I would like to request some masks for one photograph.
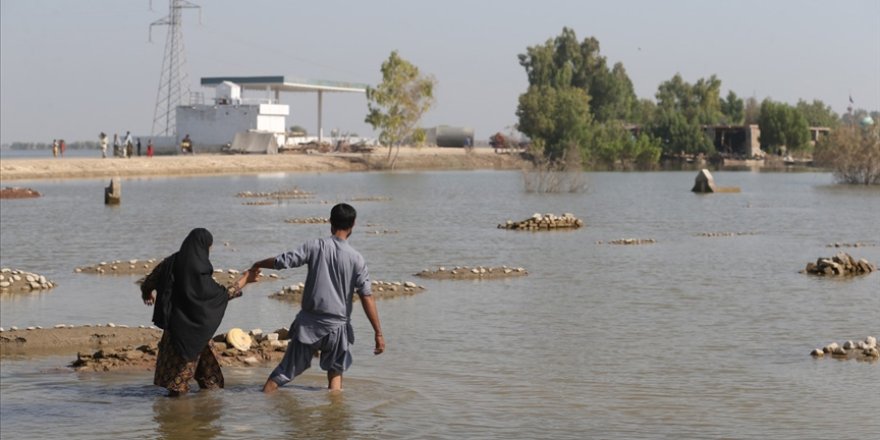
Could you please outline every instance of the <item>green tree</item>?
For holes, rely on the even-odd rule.
[[[660,84],[656,95],[658,106],[663,109],[676,111],[682,113],[687,120],[696,122],[700,124],[714,124],[719,122],[722,117],[720,95],[721,81],[714,75],[708,78],[701,78],[692,85],[683,80],[680,74],[675,74],[673,78]]]
[[[607,59],[600,54],[599,42],[594,38],[587,38],[579,43],[574,30],[565,27],[559,36],[547,40],[544,44],[528,47],[525,53],[518,56],[520,64],[525,68],[530,86],[576,87],[584,90],[590,97],[590,109],[593,119],[603,122],[607,120],[627,119],[636,100],[632,83],[622,63],[617,63],[609,69]]]
[[[708,78],[702,78],[693,84],[684,81],[680,74],[676,74],[670,79],[660,84],[656,93],[657,105],[653,120],[648,128],[652,136],[660,140],[664,153],[669,154],[687,153],[691,154],[702,153],[707,154],[715,152],[712,141],[701,127],[706,124],[715,124],[722,120],[721,102],[720,95],[721,81],[714,75]]]
[[[744,102],[731,89],[725,99],[721,101],[721,111],[724,116],[723,119],[725,123],[735,125],[741,124],[743,122],[744,114]]]
[[[810,103],[800,99],[796,105],[796,108],[806,119],[809,126],[814,127],[828,127],[833,129],[838,125],[840,118],[830,107],[820,100],[815,99]]]
[[[761,110],[758,123],[761,131],[760,140],[763,149],[768,152],[781,153],[784,146],[786,151],[800,151],[808,148],[810,139],[809,128],[807,121],[803,114],[795,108],[787,104],[775,102],[766,98],[761,105]]]
[[[839,182],[853,184],[880,185],[880,124],[865,125],[853,124],[839,127],[817,143],[814,157],[815,163],[832,168],[836,178]]]
[[[653,123],[647,128],[654,138],[658,139],[663,152],[668,155],[674,155],[682,153],[689,154],[709,154],[714,153],[714,145],[699,123],[688,120],[683,112],[668,108],[659,108],[655,115]]]
[[[744,123],[748,125],[757,124],[760,116],[760,104],[758,100],[753,96],[746,99],[743,114]]]
[[[571,143],[582,147],[590,128],[589,97],[582,89],[571,87],[556,88],[548,85],[530,86],[527,92],[520,96],[517,114],[519,120],[518,129],[532,140],[535,147],[543,152],[545,156],[554,159],[561,157]],[[588,161],[588,154],[584,154],[584,159]]]
[[[417,127],[422,116],[435,102],[433,92],[436,82],[433,77],[422,75],[417,67],[401,57],[395,49],[381,66],[382,82],[374,88],[368,86],[366,93],[368,104],[368,113],[365,119],[374,129],[380,130],[380,142],[389,147],[387,163],[393,169],[401,144],[408,139],[418,143],[424,140],[425,132]],[[392,158],[392,147],[396,147],[396,152]]]
[[[657,111],[657,105],[652,99],[640,99],[633,105],[633,112],[630,119],[632,123],[641,125],[642,127],[648,126],[652,123]]]
[[[552,158],[562,157],[573,142],[582,149],[582,156],[586,161],[593,154],[585,142],[590,131],[600,126],[590,122],[604,123],[609,121],[626,120],[631,117],[637,102],[632,84],[622,64],[618,63],[609,68],[606,58],[600,54],[599,42],[594,38],[587,38],[579,42],[574,31],[566,26],[557,37],[547,40],[544,44],[528,47],[525,53],[518,55],[520,64],[525,69],[530,87],[520,98],[517,111],[519,129],[538,145],[542,146],[545,154]]]
[[[660,140],[652,137],[645,133],[635,136],[622,122],[614,121],[601,124],[596,123],[589,133],[587,140],[588,150],[592,152],[591,161],[595,164],[602,165],[608,168],[621,168],[626,169],[639,168],[643,169],[653,167],[658,161],[662,151]]]

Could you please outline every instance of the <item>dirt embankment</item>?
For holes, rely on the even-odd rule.
[[[132,345],[139,345],[158,342],[162,333],[159,329],[143,327],[133,328],[110,323],[100,326],[67,326],[55,328],[45,328],[27,327],[30,329],[6,329],[0,333],[0,356],[22,356],[59,355],[75,353],[80,350],[101,349],[110,349]]]
[[[0,167],[0,181],[28,179],[93,178],[151,176],[183,176],[229,174],[249,174],[275,172],[335,172],[381,170],[389,168],[387,149],[379,148],[371,154],[343,153],[313,154],[235,155],[158,156],[151,158],[141,157],[127,158],[4,159]],[[495,154],[492,149],[478,148],[469,152],[459,148],[402,148],[394,163],[394,170],[461,170],[484,169],[521,169],[525,162],[518,155],[506,154]]]

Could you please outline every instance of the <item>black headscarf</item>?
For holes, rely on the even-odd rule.
[[[213,238],[210,232],[203,228],[197,228],[192,230],[183,242],[173,261],[173,287],[171,297],[171,309],[168,321],[168,329],[179,353],[187,360],[194,360],[217,330],[224,315],[228,300],[227,289],[212,279],[213,267],[209,259],[209,248],[212,244]]]

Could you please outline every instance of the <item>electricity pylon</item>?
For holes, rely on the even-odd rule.
[[[164,58],[162,64],[152,127],[152,136],[176,136],[176,108],[189,93],[189,88],[185,66],[186,62],[183,40],[182,27],[182,9],[197,9],[201,12],[200,6],[186,0],[169,0],[169,11],[168,15],[150,24],[150,42],[153,27],[167,25],[168,29],[166,37]]]

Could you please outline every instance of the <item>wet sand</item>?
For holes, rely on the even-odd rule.
[[[273,172],[330,172],[363,171],[384,168],[388,150],[383,147],[370,154],[345,153],[311,154],[244,155],[225,155],[167,156],[123,158],[74,158],[4,159],[0,165],[0,181],[32,179],[84,178],[155,176],[179,176],[233,174],[251,174]],[[507,154],[497,154],[490,148],[478,148],[468,152],[459,148],[424,147],[420,148],[401,148],[394,170],[459,170],[482,169],[519,169],[525,164],[519,156]]]
[[[56,328],[6,330],[0,333],[0,356],[27,356],[74,354],[79,350],[102,349],[109,349],[142,344],[157,343],[161,336],[162,330],[153,328],[127,327],[113,324],[113,328],[106,324],[99,326],[83,326]]]

